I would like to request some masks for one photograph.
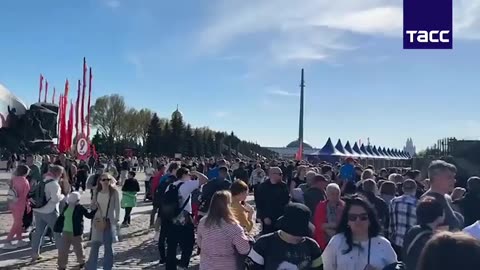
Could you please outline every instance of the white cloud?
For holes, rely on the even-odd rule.
[[[284,90],[273,88],[270,89],[266,92],[271,95],[284,96],[293,96],[298,97],[299,95],[299,93],[289,92]]]
[[[402,0],[368,0],[348,1],[326,0],[305,0],[301,1],[283,0],[217,0],[212,3],[210,18],[200,33],[199,39],[201,49],[208,52],[217,53],[226,49],[230,45],[259,39],[256,52],[269,60],[273,60],[279,64],[283,64],[294,61],[326,61],[331,57],[342,51],[356,49],[352,44],[361,44],[352,40],[361,36],[369,36],[402,37],[403,17]],[[480,39],[480,0],[455,0],[454,5],[454,38]],[[255,39],[248,38],[255,34]]]

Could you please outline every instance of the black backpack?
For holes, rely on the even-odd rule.
[[[228,182],[223,180],[221,181],[212,180],[203,186],[201,195],[200,196],[200,202],[199,211],[205,214],[208,212],[211,200],[214,194],[218,191],[225,190],[229,190],[231,184]]]
[[[175,176],[171,175],[166,178],[168,179],[158,185],[155,191],[153,201],[153,206],[159,209],[162,203],[162,199],[169,185],[176,181],[176,180]]]
[[[52,179],[51,179],[50,180],[38,182],[29,193],[28,196],[30,203],[30,204],[32,208],[40,208],[46,205],[50,199],[50,198],[47,199],[45,192],[45,186],[49,183],[56,180]]]
[[[183,182],[177,185],[171,184],[168,186],[168,190],[161,197],[161,205],[159,210],[161,218],[167,220],[172,220],[179,216],[182,212],[186,206],[190,199],[190,194],[186,199],[182,206],[180,203],[180,198],[179,189],[183,184]]]

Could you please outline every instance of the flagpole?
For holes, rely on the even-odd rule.
[[[39,89],[38,102],[42,101],[41,100],[41,95],[43,87],[43,82],[44,78],[42,74],[40,74],[40,80]]]
[[[76,112],[75,118],[75,122],[76,136],[78,136],[79,132],[79,127],[80,123],[79,121],[80,99],[81,88],[81,84],[80,80],[78,80],[77,91],[77,95],[75,112]]]
[[[80,112],[81,116],[81,132],[83,135],[84,131],[85,124],[84,109],[85,98],[86,84],[86,74],[87,70],[86,63],[86,59],[84,56],[83,63],[83,78],[82,93],[81,108]]]
[[[44,99],[44,103],[46,103],[48,92],[48,82],[49,81],[45,80],[45,92]]]
[[[87,107],[87,138],[89,138],[90,132],[90,112],[91,100],[92,84],[92,80],[93,78],[92,73],[92,69],[90,66],[89,71],[89,89]]]

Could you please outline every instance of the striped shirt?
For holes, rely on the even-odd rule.
[[[388,232],[389,232],[389,237],[392,243],[400,247],[403,247],[404,238],[408,230],[415,225],[417,220],[416,215],[416,208],[418,200],[415,196],[409,195],[402,195],[402,196],[392,199],[389,209],[390,221]]]
[[[249,238],[245,234],[243,228],[237,224],[230,224],[223,221],[220,227],[215,225],[208,227],[205,226],[206,217],[203,217],[198,225],[197,234],[197,240],[198,244],[201,249],[200,262],[200,270],[238,270],[238,258],[237,254],[246,255],[250,250]]]

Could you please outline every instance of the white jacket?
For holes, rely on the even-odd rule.
[[[45,192],[47,200],[49,200],[46,205],[40,208],[34,208],[33,211],[39,213],[45,214],[49,214],[55,211],[59,212],[59,203],[63,200],[65,196],[61,193],[61,188],[58,180],[55,180],[50,182],[45,185]],[[45,179],[42,181],[46,182],[52,179]]]

